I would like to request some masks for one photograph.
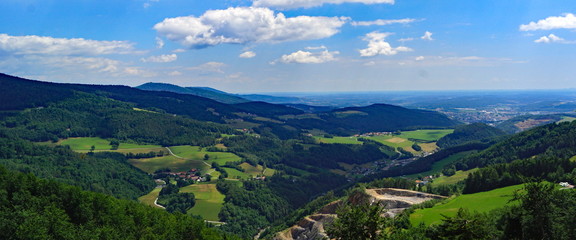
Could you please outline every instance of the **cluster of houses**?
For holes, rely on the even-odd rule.
[[[169,176],[176,178],[182,179],[195,181],[199,182],[206,181],[206,178],[201,176],[201,174],[199,170],[194,168],[184,172],[185,171],[179,172],[168,172],[170,171],[156,173],[156,175]]]
[[[433,181],[434,177],[431,175],[429,176],[425,176],[420,180],[415,180],[415,183],[418,185],[425,185]]]

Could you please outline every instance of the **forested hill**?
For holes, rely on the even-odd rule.
[[[116,199],[112,197],[97,193],[82,191],[78,188],[69,186],[52,181],[39,179],[31,175],[8,171],[0,166],[0,239],[207,239],[240,239],[213,228],[208,228],[202,220],[182,214],[170,214],[164,210],[152,208],[133,201]]]
[[[440,113],[426,110],[408,109],[403,107],[385,104],[374,104],[366,107],[353,107],[333,110],[326,120],[332,122],[337,122],[345,126],[349,126],[356,129],[367,132],[372,131],[392,131],[397,129],[408,130],[406,129],[448,127],[453,127],[457,122]]]
[[[456,169],[469,169],[502,163],[508,163],[515,160],[531,158],[535,156],[549,156],[554,158],[567,159],[576,155],[576,121],[568,122],[556,124],[555,123],[534,128],[515,135],[490,147],[484,151],[469,156],[456,163]]]
[[[373,131],[385,131],[408,130],[422,128],[441,128],[452,127],[458,123],[437,112],[412,109],[383,104],[377,104],[365,107],[345,108],[310,114],[298,109],[283,105],[260,102],[251,102],[236,104],[227,104],[199,96],[162,91],[146,91],[125,86],[114,86],[48,83],[24,79],[2,74],[0,78],[0,84],[4,87],[0,88],[0,110],[6,111],[21,110],[29,108],[47,107],[51,103],[55,103],[78,96],[77,92],[88,93],[128,103],[134,107],[155,112],[174,114],[201,121],[208,121],[225,124],[234,119],[256,123],[261,132],[271,131],[278,136],[291,137],[299,136],[305,130],[320,129],[330,133],[344,135]],[[273,122],[258,117],[274,118]]]
[[[142,85],[135,87],[142,90],[155,91],[163,91],[194,95],[211,99],[224,103],[231,104],[241,103],[250,101],[241,97],[223,92],[215,89],[203,87],[181,87],[176,85],[163,83],[147,83]]]
[[[454,132],[443,137],[437,142],[437,145],[443,148],[447,148],[453,146],[464,144],[468,142],[476,141],[481,142],[487,142],[493,140],[498,137],[507,135],[507,133],[497,128],[489,126],[485,124],[481,123],[472,123],[472,124],[457,126],[454,130]]]

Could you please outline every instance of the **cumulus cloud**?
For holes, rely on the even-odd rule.
[[[307,16],[287,17],[281,13],[276,13],[268,8],[239,7],[222,10],[209,10],[199,17],[189,16],[164,19],[162,22],[155,24],[154,29],[162,36],[190,48],[202,48],[222,44],[240,44],[266,42],[279,42],[320,39],[335,35],[349,19],[344,17],[315,17]]]
[[[374,25],[381,26],[393,24],[407,24],[416,21],[416,19],[404,18],[406,19],[398,19],[388,20],[380,19],[372,21],[357,21],[351,22],[351,25],[356,26],[370,26]]]
[[[549,17],[545,19],[540,20],[537,22],[531,22],[528,24],[520,25],[520,30],[523,31],[547,30],[558,29],[576,29],[576,17],[573,13],[568,13],[561,16],[555,16]]]
[[[421,61],[425,59],[425,57],[423,56],[419,56],[414,59],[417,61]]]
[[[169,54],[169,55],[151,56],[147,58],[142,58],[141,61],[144,62],[162,63],[166,63],[176,61],[177,59],[177,55],[175,54]]]
[[[575,43],[564,39],[553,34],[551,34],[547,36],[542,36],[542,37],[534,41],[534,42],[539,43],[566,43],[564,44]]]
[[[329,51],[326,47],[323,46],[319,47],[309,47],[305,49],[310,51],[304,51],[300,50],[290,54],[284,55],[279,59],[271,63],[275,64],[276,62],[287,63],[297,63],[308,64],[312,63],[315,64],[327,62],[336,60],[335,55],[338,55],[340,53],[337,51]],[[315,50],[323,50],[318,52],[311,52]]]
[[[257,54],[252,51],[246,51],[239,55],[240,58],[252,58],[256,56],[256,55]]]
[[[382,33],[377,31],[366,34],[364,38],[365,41],[368,41],[368,48],[359,50],[360,55],[364,57],[369,57],[379,55],[394,55],[400,52],[405,52],[412,51],[412,49],[403,46],[394,48],[389,43],[385,41],[387,37],[391,35],[391,33]]]
[[[334,4],[351,3],[374,4],[394,4],[394,0],[253,0],[253,6],[260,7],[268,7],[282,9],[307,8],[315,7],[320,6],[326,4]]]
[[[434,34],[428,31],[427,30],[421,38],[421,39],[431,41],[433,40],[432,35]]]
[[[133,44],[125,41],[103,41],[91,40],[80,38],[74,38],[70,39],[39,36],[32,35],[26,36],[12,36],[5,34],[0,34],[0,51],[15,55],[94,55],[117,54],[123,54],[134,53]]]

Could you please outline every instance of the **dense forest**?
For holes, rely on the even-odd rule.
[[[485,124],[481,123],[473,123],[471,124],[463,125],[455,127],[454,132],[445,136],[438,140],[437,145],[442,148],[446,148],[467,143],[474,141],[481,142],[487,142],[494,141],[495,138],[507,135],[507,133],[497,128],[489,126]]]
[[[129,164],[123,154],[114,153],[105,153],[85,154],[75,153],[67,147],[56,147],[42,146],[23,140],[3,136],[0,130],[0,164],[12,170],[16,170],[21,172],[30,173],[43,178],[54,179],[60,182],[81,187],[83,189],[109,194],[121,198],[135,199],[149,192],[155,185],[151,177],[147,174]]]

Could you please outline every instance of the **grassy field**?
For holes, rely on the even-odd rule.
[[[427,225],[435,224],[439,224],[443,218],[441,214],[448,216],[454,216],[460,208],[466,208],[473,212],[473,211],[482,212],[488,212],[494,209],[502,207],[508,204],[514,204],[509,202],[515,191],[521,189],[524,185],[516,185],[514,186],[501,188],[490,191],[471,194],[460,195],[443,203],[441,203],[432,208],[422,209],[416,210],[410,217],[411,223],[416,226],[422,222]]]
[[[85,137],[81,138],[70,138],[60,141],[56,144],[70,146],[71,149],[75,151],[89,151],[91,148],[91,146],[95,146],[95,150],[110,150],[111,146],[110,145],[110,141],[108,140],[96,137]],[[125,150],[132,149],[130,150],[142,149],[146,150],[153,149],[157,149],[162,147],[158,145],[144,145],[129,143],[120,143],[118,150]]]
[[[194,207],[188,210],[189,214],[199,215],[206,220],[215,221],[219,221],[218,214],[223,206],[225,195],[221,194],[216,188],[216,184],[193,184],[180,189],[180,192],[189,192],[194,193],[196,199],[196,203]]]
[[[139,201],[147,205],[159,208],[155,205],[154,204],[155,199],[158,198],[161,188],[154,188],[151,192],[145,195],[138,198]]]
[[[193,168],[204,170],[211,168],[205,164],[201,161],[188,159],[183,159],[168,155],[169,156],[157,157],[153,158],[133,159],[129,159],[129,162],[136,167],[146,172],[151,173],[159,169],[168,168],[175,172],[185,171],[189,170]]]
[[[415,139],[425,141],[436,141],[441,138],[453,132],[453,129],[434,129],[432,130],[423,130],[407,131],[403,132],[398,136],[400,137],[408,139]]]
[[[436,162],[432,165],[432,169],[428,171],[416,174],[414,174],[406,176],[406,177],[410,178],[414,178],[420,175],[420,176],[433,175],[436,173],[440,173],[445,166],[466,156],[473,153],[478,152],[474,150],[475,151],[472,151],[460,152],[449,156],[441,160]]]
[[[318,136],[314,138],[316,138],[318,142],[322,143],[335,144],[333,143],[348,144],[362,144],[362,142],[357,140],[357,138],[355,137],[335,137],[331,138],[319,137]]]
[[[205,161],[210,164],[213,162],[217,162],[218,164],[223,165],[227,162],[232,162],[241,161],[240,157],[232,153],[226,152],[209,152],[202,148],[198,146],[174,146],[170,147],[171,151],[176,155],[183,158],[193,160],[203,161],[205,155],[207,154],[209,157],[209,159]]]
[[[454,184],[466,179],[470,173],[478,170],[478,168],[477,168],[465,171],[456,171],[456,174],[452,176],[446,177],[448,176],[442,176],[434,180],[433,183],[435,186],[440,185]]]
[[[224,168],[225,170],[228,174],[228,179],[248,179],[252,177],[254,177],[245,172],[238,171],[237,169],[229,168]]]
[[[416,142],[411,140],[420,141],[429,142],[427,143],[417,143],[422,147],[423,151],[430,152],[436,149],[438,147],[434,142],[446,135],[452,133],[453,129],[435,129],[433,130],[423,130],[407,131],[403,132],[399,135],[390,135],[370,136],[365,138],[374,140],[394,148],[400,147],[413,153],[418,153],[410,147]],[[328,138],[317,136],[313,137],[320,143],[329,143],[352,144],[363,144],[357,137],[338,137]]]
[[[239,166],[243,169],[244,169],[246,174],[254,176],[261,175],[268,176],[272,176],[275,172],[275,170],[273,169],[268,168],[264,169],[262,165],[253,166],[247,163],[243,163]]]

